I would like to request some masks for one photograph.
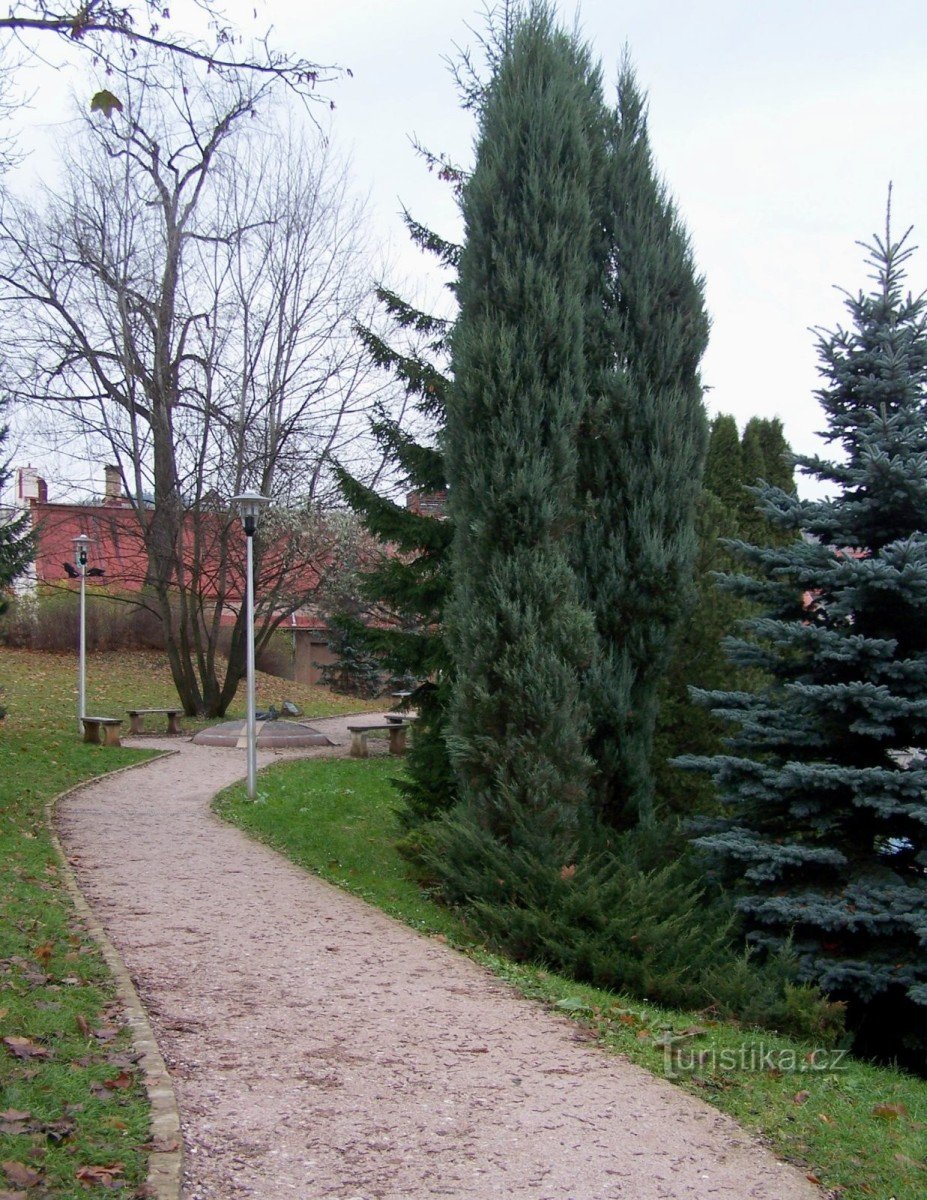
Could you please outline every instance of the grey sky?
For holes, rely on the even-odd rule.
[[[779,416],[796,450],[814,451],[822,417],[812,394],[817,382],[812,325],[831,326],[843,316],[836,285],[855,290],[866,283],[861,251],[854,243],[883,228],[887,185],[894,181],[895,230],[914,224],[926,244],[911,266],[910,284],[918,292],[927,282],[927,5],[915,0],[772,0],[764,5],[747,0],[585,0],[584,4],[560,3],[561,16],[571,25],[575,16],[612,81],[626,42],[650,102],[650,132],[656,160],[678,203],[706,281],[713,332],[703,371],[710,411],[734,412],[741,426],[750,415]],[[443,57],[476,40],[467,27],[482,28],[480,4],[464,0],[257,0],[258,22],[274,24],[276,44],[317,61],[343,63],[354,75],[327,88],[337,107],[330,121],[333,140],[352,157],[357,188],[368,193],[378,242],[387,248],[393,280],[415,288],[426,302],[440,295],[436,269],[410,248],[398,214],[404,203],[418,219],[453,238],[460,229],[448,186],[429,175],[409,144],[411,136],[465,164],[472,157],[473,121],[461,110]],[[229,0],[228,11],[251,18],[253,0]],[[39,116],[54,126],[52,102],[41,102]]]

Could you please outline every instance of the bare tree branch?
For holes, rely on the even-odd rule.
[[[114,47],[149,49],[192,62],[225,76],[240,75],[279,82],[308,102],[326,101],[319,88],[350,72],[335,65],[324,66],[272,47],[268,32],[243,44],[239,31],[223,14],[220,5],[212,0],[196,0],[197,6],[208,19],[210,38],[191,37],[178,27],[163,0],[135,0],[129,4],[109,0],[86,0],[73,4],[57,4],[42,0],[19,0],[8,5],[7,15],[0,17],[0,30],[15,35],[53,35],[71,46],[88,51],[96,61],[110,67],[120,58]]]
[[[234,694],[241,668],[241,538],[229,497],[254,486],[277,500],[280,513],[256,546],[262,611],[259,641],[291,613],[312,600],[336,539],[322,511],[331,483],[328,459],[335,453],[368,479],[383,470],[366,418],[373,405],[389,402],[386,377],[369,363],[355,321],[370,319],[374,303],[366,272],[362,209],[351,197],[345,170],[317,131],[269,126],[257,120],[268,91],[237,79],[202,88],[176,64],[146,67],[144,87],[124,76],[126,111],[110,120],[86,118],[83,136],[67,151],[67,182],[59,194],[48,190],[40,213],[9,200],[0,214],[0,314],[15,328],[6,369],[16,372],[10,391],[37,404],[121,470],[148,561],[145,586],[161,613],[174,678],[187,710],[221,713]],[[233,656],[226,665],[216,655],[222,620],[231,620]]]

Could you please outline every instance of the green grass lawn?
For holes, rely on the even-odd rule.
[[[43,815],[47,801],[77,783],[148,757],[145,751],[84,745],[76,732],[76,657],[0,649],[0,683],[8,715],[0,725],[0,1193],[71,1200],[136,1194],[146,1175],[147,1099],[137,1079],[129,1039],[121,1029],[107,970],[97,949],[76,920]],[[93,654],[88,661],[88,712],[124,717],[127,706],[165,707],[178,701],[162,654]],[[308,715],[324,716],[370,706],[259,674],[256,687],[259,706],[292,698]],[[243,691],[231,715],[245,712]]]
[[[927,1081],[846,1058],[838,1062],[815,1054],[815,1047],[709,1019],[704,1013],[669,1011],[637,999],[579,986],[542,969],[512,963],[479,947],[452,915],[428,899],[408,877],[394,846],[396,796],[388,781],[400,769],[395,760],[319,760],[277,765],[259,776],[259,802],[248,804],[243,786],[228,789],[216,803],[221,815],[279,850],[310,871],[354,893],[422,932],[456,945],[533,999],[567,1013],[591,1028],[602,1043],[658,1074],[675,1073],[678,1083],[768,1139],[773,1147],[842,1200],[924,1200],[927,1188]]]

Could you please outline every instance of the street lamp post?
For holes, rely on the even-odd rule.
[[[254,618],[253,539],[260,510],[271,502],[269,498],[258,493],[251,492],[233,496],[233,503],[238,506],[246,537],[246,661],[247,717],[247,790],[249,800],[254,801],[256,797],[256,727],[255,684]]]
[[[88,535],[82,533],[72,539],[80,578],[79,642],[78,685],[78,717],[77,724],[79,733],[83,731],[83,719],[86,714],[85,708],[86,700],[86,600],[85,591],[89,546],[92,540]]]

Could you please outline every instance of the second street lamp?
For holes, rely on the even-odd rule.
[[[77,726],[80,733],[83,729],[83,719],[85,715],[86,695],[86,584],[88,552],[92,539],[83,533],[72,539],[80,580],[79,639],[78,686],[78,703]]]
[[[241,517],[246,538],[246,628],[247,750],[247,789],[249,801],[256,799],[256,742],[255,687],[254,615],[253,540],[261,508],[270,503],[270,499],[258,493],[248,492],[233,497],[232,502],[237,505]]]

